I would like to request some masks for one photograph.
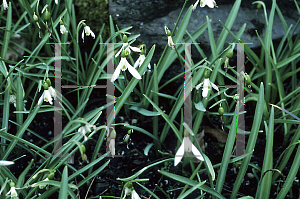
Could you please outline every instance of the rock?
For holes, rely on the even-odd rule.
[[[147,4],[144,0],[140,0],[140,6],[144,5],[141,9],[138,5],[137,1],[129,0],[109,0],[109,11],[115,21],[120,29],[125,27],[132,26],[131,33],[134,34],[140,34],[140,36],[135,43],[135,46],[144,42],[149,47],[156,43],[156,53],[163,50],[168,41],[164,29],[165,24],[172,31],[180,12],[183,1],[175,1],[179,3],[170,4],[170,1],[164,4],[159,1],[153,1]],[[241,39],[246,43],[254,43],[248,46],[253,49],[261,46],[260,42],[254,30],[258,30],[259,35],[262,37],[266,27],[266,21],[263,13],[263,9],[257,10],[256,6],[252,5],[247,7],[241,7],[237,17],[231,30],[235,35],[245,22],[247,25],[246,29]],[[206,22],[206,16],[208,16],[211,21],[215,39],[216,42],[223,28],[219,20],[221,20],[224,24],[232,8],[232,4],[219,4],[223,1],[218,1],[218,8],[211,9],[207,7],[201,8],[198,6],[196,10],[192,13],[187,30],[191,33],[195,31],[199,27]],[[278,15],[275,13],[272,37],[274,40],[282,38],[284,36],[285,32],[280,19]],[[207,31],[196,40],[201,43],[207,56],[210,54],[210,46]],[[284,16],[288,26],[292,23],[295,27],[296,22],[294,19]],[[290,16],[298,15],[297,9],[290,6],[289,10]],[[271,3],[266,1],[267,8],[271,9]],[[167,10],[163,10],[159,7],[166,8],[165,5],[170,5]],[[179,8],[170,12],[169,9],[180,7]],[[229,36],[226,42],[230,42],[232,38]],[[286,13],[286,9],[282,8],[282,13]],[[268,17],[270,10],[267,10]],[[173,41],[177,43],[182,41]],[[185,13],[188,8],[187,7],[184,12]],[[142,11],[138,11],[139,7]],[[296,32],[296,34],[299,30],[299,27]],[[137,10],[133,8],[136,6]]]

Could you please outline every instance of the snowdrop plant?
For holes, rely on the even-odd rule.
[[[214,8],[216,6],[217,8],[217,5],[215,1],[213,0],[201,0],[200,3],[200,7],[204,7],[206,5],[210,8]],[[193,12],[195,10],[199,2],[199,0],[197,0],[195,4],[193,6]]]
[[[132,50],[136,52],[141,52],[141,50],[139,48],[131,46],[128,43],[128,39],[126,35],[124,34],[122,39],[123,43],[122,47],[121,48],[117,53],[115,56],[116,57],[118,57],[120,53],[124,50],[125,50],[125,55],[127,55],[125,56],[130,55],[131,51]]]
[[[112,76],[111,81],[112,82],[113,82],[119,77],[121,69],[123,71],[125,71],[127,68],[129,71],[132,75],[134,77],[137,79],[142,79],[139,73],[134,67],[130,65],[126,58],[125,51],[126,50],[122,49],[121,58],[120,62]]]
[[[217,86],[209,80],[210,75],[207,69],[204,74],[204,81],[197,85],[196,88],[197,90],[200,89],[200,88],[203,84],[203,88],[202,95],[203,97],[207,97],[208,92],[211,88],[212,87],[219,92],[219,90]]]
[[[184,131],[184,136],[183,141],[181,145],[177,151],[175,157],[174,162],[174,166],[177,166],[179,162],[180,162],[183,157],[185,152],[192,152],[195,156],[195,157],[201,161],[204,161],[204,159],[200,152],[199,151],[192,143],[189,137],[190,133],[192,136],[194,135],[191,129],[187,128],[187,125],[185,124],[183,125],[186,127]]]

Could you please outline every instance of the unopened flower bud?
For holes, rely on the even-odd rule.
[[[48,90],[48,86],[49,87],[47,83],[45,81],[44,86],[44,90]]]
[[[126,35],[124,33],[123,37],[122,41],[123,39],[123,43],[127,43],[128,41],[128,39]]]
[[[124,48],[121,53],[121,57],[124,58],[126,57],[125,54]]]
[[[251,79],[249,75],[248,74],[244,77],[246,78],[245,81],[246,85],[250,85],[251,81]]]
[[[44,18],[47,22],[50,18],[50,14],[46,8],[46,10],[44,14]]]
[[[47,178],[50,180],[52,180],[54,177],[54,172],[50,172],[52,173],[48,174]]]
[[[229,49],[226,54],[226,57],[231,58],[232,58],[233,54],[233,50],[231,49]]]
[[[48,77],[46,80],[46,82],[50,88],[51,85],[51,81]]]
[[[224,113],[224,109],[221,105],[218,110],[218,113],[222,116]]]
[[[35,13],[34,11],[33,19],[36,23],[38,21],[38,17]]]
[[[204,73],[204,78],[209,78],[210,76],[210,74],[208,70],[207,69]]]
[[[12,181],[11,180],[10,187],[15,187],[15,183]]]

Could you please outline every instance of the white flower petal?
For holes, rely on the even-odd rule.
[[[53,98],[55,99],[56,97],[56,91],[55,90],[51,85],[48,89],[48,90]]]
[[[49,91],[50,90],[45,90],[44,93],[44,101],[48,102],[52,105],[53,104],[52,99],[52,97]]]
[[[126,65],[129,71],[132,75],[133,76],[137,79],[142,79],[140,75],[137,70],[130,65],[126,59]]]
[[[203,157],[197,148],[192,144],[192,152],[195,156],[195,157],[201,161],[204,161],[204,158]]]
[[[134,189],[132,192],[132,199],[140,199],[140,198],[136,191]]]
[[[68,32],[65,27],[64,25],[60,25],[60,30],[61,34],[64,34],[68,33]]]
[[[213,88],[219,92],[219,89],[218,88],[214,83],[210,82],[210,84],[211,84]]]
[[[196,86],[197,91],[201,86],[202,86],[203,82],[199,84]]]
[[[174,44],[175,45],[173,41],[171,36],[168,36],[168,43],[169,47],[170,47],[174,48]]]
[[[112,74],[111,82],[113,82],[119,77],[120,73],[121,70],[124,64],[123,61],[122,57],[121,60],[115,71],[113,75]]]
[[[58,4],[58,0],[55,0],[55,3]]]
[[[3,0],[3,7],[5,11],[8,7],[7,1],[5,0]]]
[[[175,157],[174,162],[174,166],[177,166],[179,162],[180,162],[183,157],[184,153],[184,140],[181,145],[177,151]]]
[[[135,47],[129,46],[130,49],[136,52],[141,52],[141,50],[137,47]]]
[[[12,161],[0,160],[0,166],[6,166],[14,164],[14,162]]]
[[[207,97],[208,93],[208,89],[209,91],[208,87],[203,87],[202,95],[204,98]]]
[[[195,4],[193,6],[193,10],[192,8],[193,12],[195,10],[197,5],[198,5],[199,1],[200,0],[197,0]]]
[[[84,31],[83,29],[82,35],[83,43],[84,41]]]
[[[214,4],[213,1],[207,1],[206,3],[209,8],[214,8]]]
[[[118,57],[120,53],[121,53],[123,48],[121,48],[117,53],[115,56],[116,57]]]
[[[139,67],[141,62],[141,54],[140,56],[136,62],[135,61],[134,68],[135,68]]]

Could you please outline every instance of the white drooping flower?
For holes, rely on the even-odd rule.
[[[88,26],[84,23],[83,22],[84,29],[82,33],[82,38],[84,43],[84,35],[89,36],[91,35],[95,40],[95,35],[92,30],[91,30],[89,26]]]
[[[122,199],[125,199],[126,196],[130,194],[131,194],[131,199],[140,199],[139,195],[137,193],[134,189],[132,185],[132,183],[131,183],[127,186],[129,187],[125,187],[125,191],[124,196]]]
[[[113,129],[110,133],[110,138],[109,149],[111,152],[111,154],[114,158],[115,152],[115,146],[116,132],[114,129],[113,127]]]
[[[86,134],[91,132],[91,128],[95,128],[93,129],[96,130],[96,126],[95,125],[88,124],[81,126],[78,130],[78,132],[82,134],[84,137],[84,141],[87,141],[88,140],[88,136],[87,138]]]
[[[10,99],[9,102],[14,104],[14,107],[16,107],[16,96],[14,95],[10,95]],[[26,108],[25,108],[27,100],[24,100],[23,103],[24,103],[24,107],[23,110],[26,111]]]
[[[197,85],[196,87],[197,91],[203,84],[203,88],[202,95],[203,97],[207,97],[208,92],[211,88],[212,87],[219,92],[219,90],[217,86],[208,79],[210,78],[205,78],[203,82]]]
[[[130,46],[129,44],[128,46],[128,39],[126,35],[123,35],[123,44],[120,50],[119,50],[115,56],[116,57],[120,56],[119,55],[122,51],[123,49],[125,52],[125,56],[129,55],[131,53],[131,49],[132,50],[136,52],[141,52],[141,50],[139,48]]]
[[[50,94],[55,100],[56,96],[56,91],[55,90],[51,85],[48,89],[50,93]]]
[[[183,157],[185,152],[192,152],[195,156],[195,157],[201,161],[204,161],[204,159],[200,152],[199,151],[192,143],[189,137],[189,132],[186,130],[185,129],[183,141],[181,145],[176,153],[174,161],[174,166],[177,166],[179,162],[180,162]]]
[[[47,185],[48,184],[44,185],[39,185],[39,189],[44,189]],[[49,179],[47,178],[42,181],[49,181]]]
[[[58,0],[55,0],[55,2],[58,6]]]
[[[144,51],[142,48],[141,53],[139,57],[135,63],[134,66],[134,68],[140,67],[143,63],[145,59]],[[149,62],[148,67],[148,69],[151,70],[151,66]],[[146,70],[144,73],[145,75]]]
[[[68,33],[68,32],[65,27],[64,25],[60,25],[60,30],[61,34],[64,34]]]
[[[210,8],[214,8],[215,5],[217,8],[217,5],[215,1],[216,0],[201,0],[200,3],[200,7],[204,7],[206,5]],[[195,4],[193,6],[193,12],[195,10],[197,5],[198,5],[199,1],[200,0],[197,0]]]
[[[40,98],[38,102],[39,105],[40,103],[41,105],[42,101],[48,102],[52,105],[53,104],[52,99],[52,97],[49,91],[50,90],[44,90],[44,92]]]
[[[64,25],[63,21],[61,19],[60,22],[60,30],[61,34],[65,34],[69,32],[67,31],[65,26]]]
[[[132,75],[134,77],[137,79],[142,79],[140,75],[136,69],[132,66],[130,65],[125,56],[125,52],[126,51],[122,50],[120,63],[119,64],[116,69],[113,75],[112,74],[111,82],[113,82],[119,77],[121,69],[123,71],[124,71],[128,68],[129,71]]]
[[[173,50],[175,45],[174,43],[171,36],[171,32],[165,25],[165,31],[168,37],[168,46],[172,48]]]
[[[10,193],[11,198],[14,199],[18,199],[19,198],[17,192],[16,193],[16,189],[13,185],[10,190],[6,195],[7,197]]]
[[[3,5],[2,5],[4,10],[6,10],[8,8],[8,4],[6,0],[3,0]]]

